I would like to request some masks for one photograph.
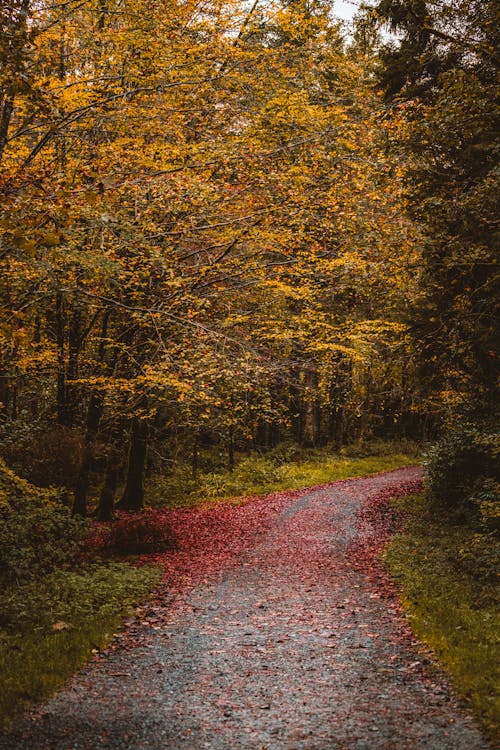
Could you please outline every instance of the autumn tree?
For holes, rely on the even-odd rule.
[[[109,517],[120,484],[122,508],[141,509],[148,440],[182,429],[194,457],[198,435],[225,443],[230,467],[237,447],[251,446],[264,425],[293,430],[302,443],[351,440],[371,434],[382,408],[397,416],[411,409],[403,367],[388,367],[385,360],[406,355],[406,335],[400,311],[414,293],[415,257],[409,224],[403,219],[398,189],[399,165],[386,150],[382,100],[372,89],[373,64],[348,50],[326,2],[245,5],[232,0],[216,4],[108,0],[100,2],[17,6],[8,17],[12,49],[7,58],[22,74],[14,91],[4,75],[3,112],[7,113],[2,160],[1,240],[2,244],[2,402],[9,427],[28,423],[28,402],[42,432],[55,420],[60,434],[77,436],[74,513],[83,514],[97,473],[103,482],[99,515]]]

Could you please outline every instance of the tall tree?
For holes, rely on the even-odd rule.
[[[230,464],[238,441],[248,444],[264,424],[292,425],[301,439],[312,444],[343,432],[362,437],[373,427],[373,418],[361,427],[356,415],[376,380],[372,372],[389,373],[382,360],[405,349],[405,334],[396,310],[413,292],[411,244],[393,174],[398,167],[381,142],[380,96],[373,92],[371,63],[346,48],[325,2],[248,5],[232,0],[217,3],[94,0],[56,5],[40,2],[28,7],[18,58],[29,62],[29,87],[17,89],[8,121],[2,164],[0,218],[3,314],[0,334],[9,344],[1,354],[2,397],[9,418],[31,388],[45,426],[56,417],[65,432],[79,435],[82,455],[76,481],[74,512],[83,513],[95,465],[107,465],[101,514],[108,517],[117,483],[128,476],[123,505],[141,507],[147,439],[163,429],[184,429],[190,446],[203,430],[226,444]],[[404,397],[397,407],[386,399],[387,410],[407,408]],[[373,411],[385,400],[378,388]],[[390,370],[391,385],[402,370]]]
[[[386,88],[386,95],[397,111],[401,127],[398,132],[411,163],[407,175],[407,192],[412,217],[424,228],[422,294],[414,313],[416,317],[415,336],[421,355],[421,372],[431,391],[454,401],[471,400],[484,409],[491,410],[499,374],[496,341],[498,326],[498,282],[496,248],[499,244],[496,205],[498,190],[498,154],[499,110],[495,103],[498,83],[498,5],[491,2],[423,3],[404,3],[385,0],[376,6],[377,14],[399,32],[400,39],[383,50],[381,56],[381,79]]]

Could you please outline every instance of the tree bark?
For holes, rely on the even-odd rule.
[[[65,348],[65,322],[64,299],[61,292],[57,292],[56,297],[56,334],[57,356],[57,420],[60,425],[66,424],[66,375]]]
[[[234,430],[231,425],[229,433],[228,446],[227,445],[228,451],[228,467],[230,472],[232,473],[234,469],[235,465],[234,438]]]
[[[14,106],[14,94],[9,94],[3,103],[0,114],[0,161],[1,161],[5,147],[6,146],[10,122],[12,117]]]
[[[88,409],[83,460],[80,467],[75,487],[74,500],[72,512],[75,515],[86,516],[87,512],[87,498],[90,481],[90,472],[92,467],[93,455],[93,443],[99,427],[103,409],[103,399],[101,393],[93,392],[91,395]]]
[[[90,396],[88,409],[84,442],[84,454],[75,486],[73,509],[73,515],[80,515],[85,516],[87,512],[87,498],[90,481],[90,475],[93,459],[93,446],[100,424],[104,406],[103,394],[98,391],[93,391]],[[104,314],[102,321],[99,350],[99,358],[101,365],[105,367],[106,347],[106,340],[109,320],[111,313],[108,309]],[[80,325],[78,321],[78,335],[80,340]]]
[[[143,484],[147,450],[147,423],[142,419],[134,417],[132,422],[126,483],[124,493],[117,507],[122,510],[139,511],[143,509],[144,493]]]
[[[196,480],[198,473],[198,442],[199,444],[198,434],[196,434],[194,438],[193,444],[192,455],[192,477]]]
[[[106,467],[104,483],[101,492],[97,512],[97,520],[102,521],[107,521],[112,520],[114,508],[114,500],[117,488],[118,480],[118,470],[119,458],[118,451],[112,446],[110,446]]]
[[[317,436],[316,431],[317,427],[316,410],[316,398],[315,393],[316,389],[315,374],[311,372],[307,371],[305,377],[306,391],[304,397],[305,402],[304,409],[304,415],[302,441],[303,447],[315,447]]]
[[[73,382],[79,378],[79,365],[82,342],[82,321],[81,310],[76,302],[72,310],[68,336],[68,357],[66,377],[66,395],[65,400],[66,424],[70,426],[76,424],[79,408],[80,387]]]

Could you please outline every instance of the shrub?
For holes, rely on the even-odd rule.
[[[444,508],[466,510],[478,513],[478,491],[485,481],[498,481],[498,455],[500,451],[500,434],[483,431],[475,425],[460,425],[448,431],[428,452],[424,461],[427,477],[428,487],[434,500]]]
[[[144,600],[155,588],[161,577],[161,568],[148,566],[134,567],[122,563],[118,564],[94,564],[81,568],[76,572],[66,570],[53,572],[42,579],[18,586],[0,593],[0,735],[14,716],[26,705],[50,695],[81,667],[92,653],[108,644],[112,635],[120,625],[120,618],[134,605]]]
[[[480,533],[473,534],[460,549],[457,556],[458,562],[458,567],[472,577],[486,581],[496,582],[498,580],[500,561],[498,537],[494,532],[488,534]]]
[[[44,575],[74,560],[81,549],[89,527],[82,520],[73,518],[56,494],[36,488],[20,478],[0,461],[0,580],[4,583],[22,583]]]
[[[262,490],[264,491],[275,482],[279,481],[279,470],[274,463],[253,453],[239,462],[232,473],[208,473],[201,476],[198,493],[201,497],[208,498],[239,496]]]
[[[47,429],[36,427],[31,428],[21,425],[17,428],[10,427],[8,435],[0,435],[0,453],[10,466],[31,482],[41,487],[58,486],[73,487],[76,479],[83,455],[83,441],[80,431],[62,426],[57,426]]]
[[[475,484],[469,500],[478,508],[481,524],[485,532],[500,531],[500,486],[499,482],[492,478],[486,478],[482,477]]]
[[[98,532],[95,538],[95,545],[99,553],[106,555],[134,555],[167,551],[175,548],[175,537],[165,518],[155,510],[140,514],[128,513],[120,513],[114,521],[98,526]]]
[[[147,488],[147,492],[148,502],[155,507],[173,507],[184,504],[185,498],[191,494],[195,493],[199,485],[198,481],[193,478],[191,469],[186,466],[181,466],[172,471],[151,477],[148,481]]]

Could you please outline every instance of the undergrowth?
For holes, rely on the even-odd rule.
[[[393,501],[403,517],[403,532],[394,537],[384,555],[387,566],[400,583],[403,604],[407,610],[416,635],[430,646],[448,671],[459,694],[468,702],[479,719],[490,733],[498,735],[498,718],[500,707],[498,693],[500,656],[498,646],[498,594],[495,582],[495,559],[498,567],[498,545],[490,534],[482,533],[472,521],[468,523],[436,511],[429,496],[418,494]]]
[[[408,442],[399,444],[380,442],[348,448],[339,453],[326,449],[300,449],[293,445],[279,446],[265,455],[254,453],[241,457],[233,471],[221,470],[206,471],[193,478],[188,467],[182,464],[168,473],[153,478],[148,485],[148,500],[154,507],[174,507],[196,505],[210,500],[214,501],[241,496],[258,495],[279,491],[298,489],[344,479],[383,472],[418,463],[420,459],[420,450],[415,444]]]
[[[40,700],[58,687],[82,665],[94,649],[101,648],[119,626],[120,618],[132,604],[146,598],[160,578],[160,570],[152,567],[135,568],[125,563],[82,563],[83,551],[89,549],[89,523],[72,518],[57,491],[40,489],[20,478],[0,460],[0,728],[27,704]],[[115,547],[139,540],[149,542],[151,535],[140,534],[136,524],[131,523],[131,533],[113,537]]]
[[[160,579],[160,568],[146,567],[135,568],[125,563],[88,565],[80,571],[58,570],[41,579],[8,589],[0,595],[0,727],[6,727],[9,721],[24,707],[49,695],[85,663],[89,656],[106,645],[120,624],[121,618],[132,606],[148,596]]]

